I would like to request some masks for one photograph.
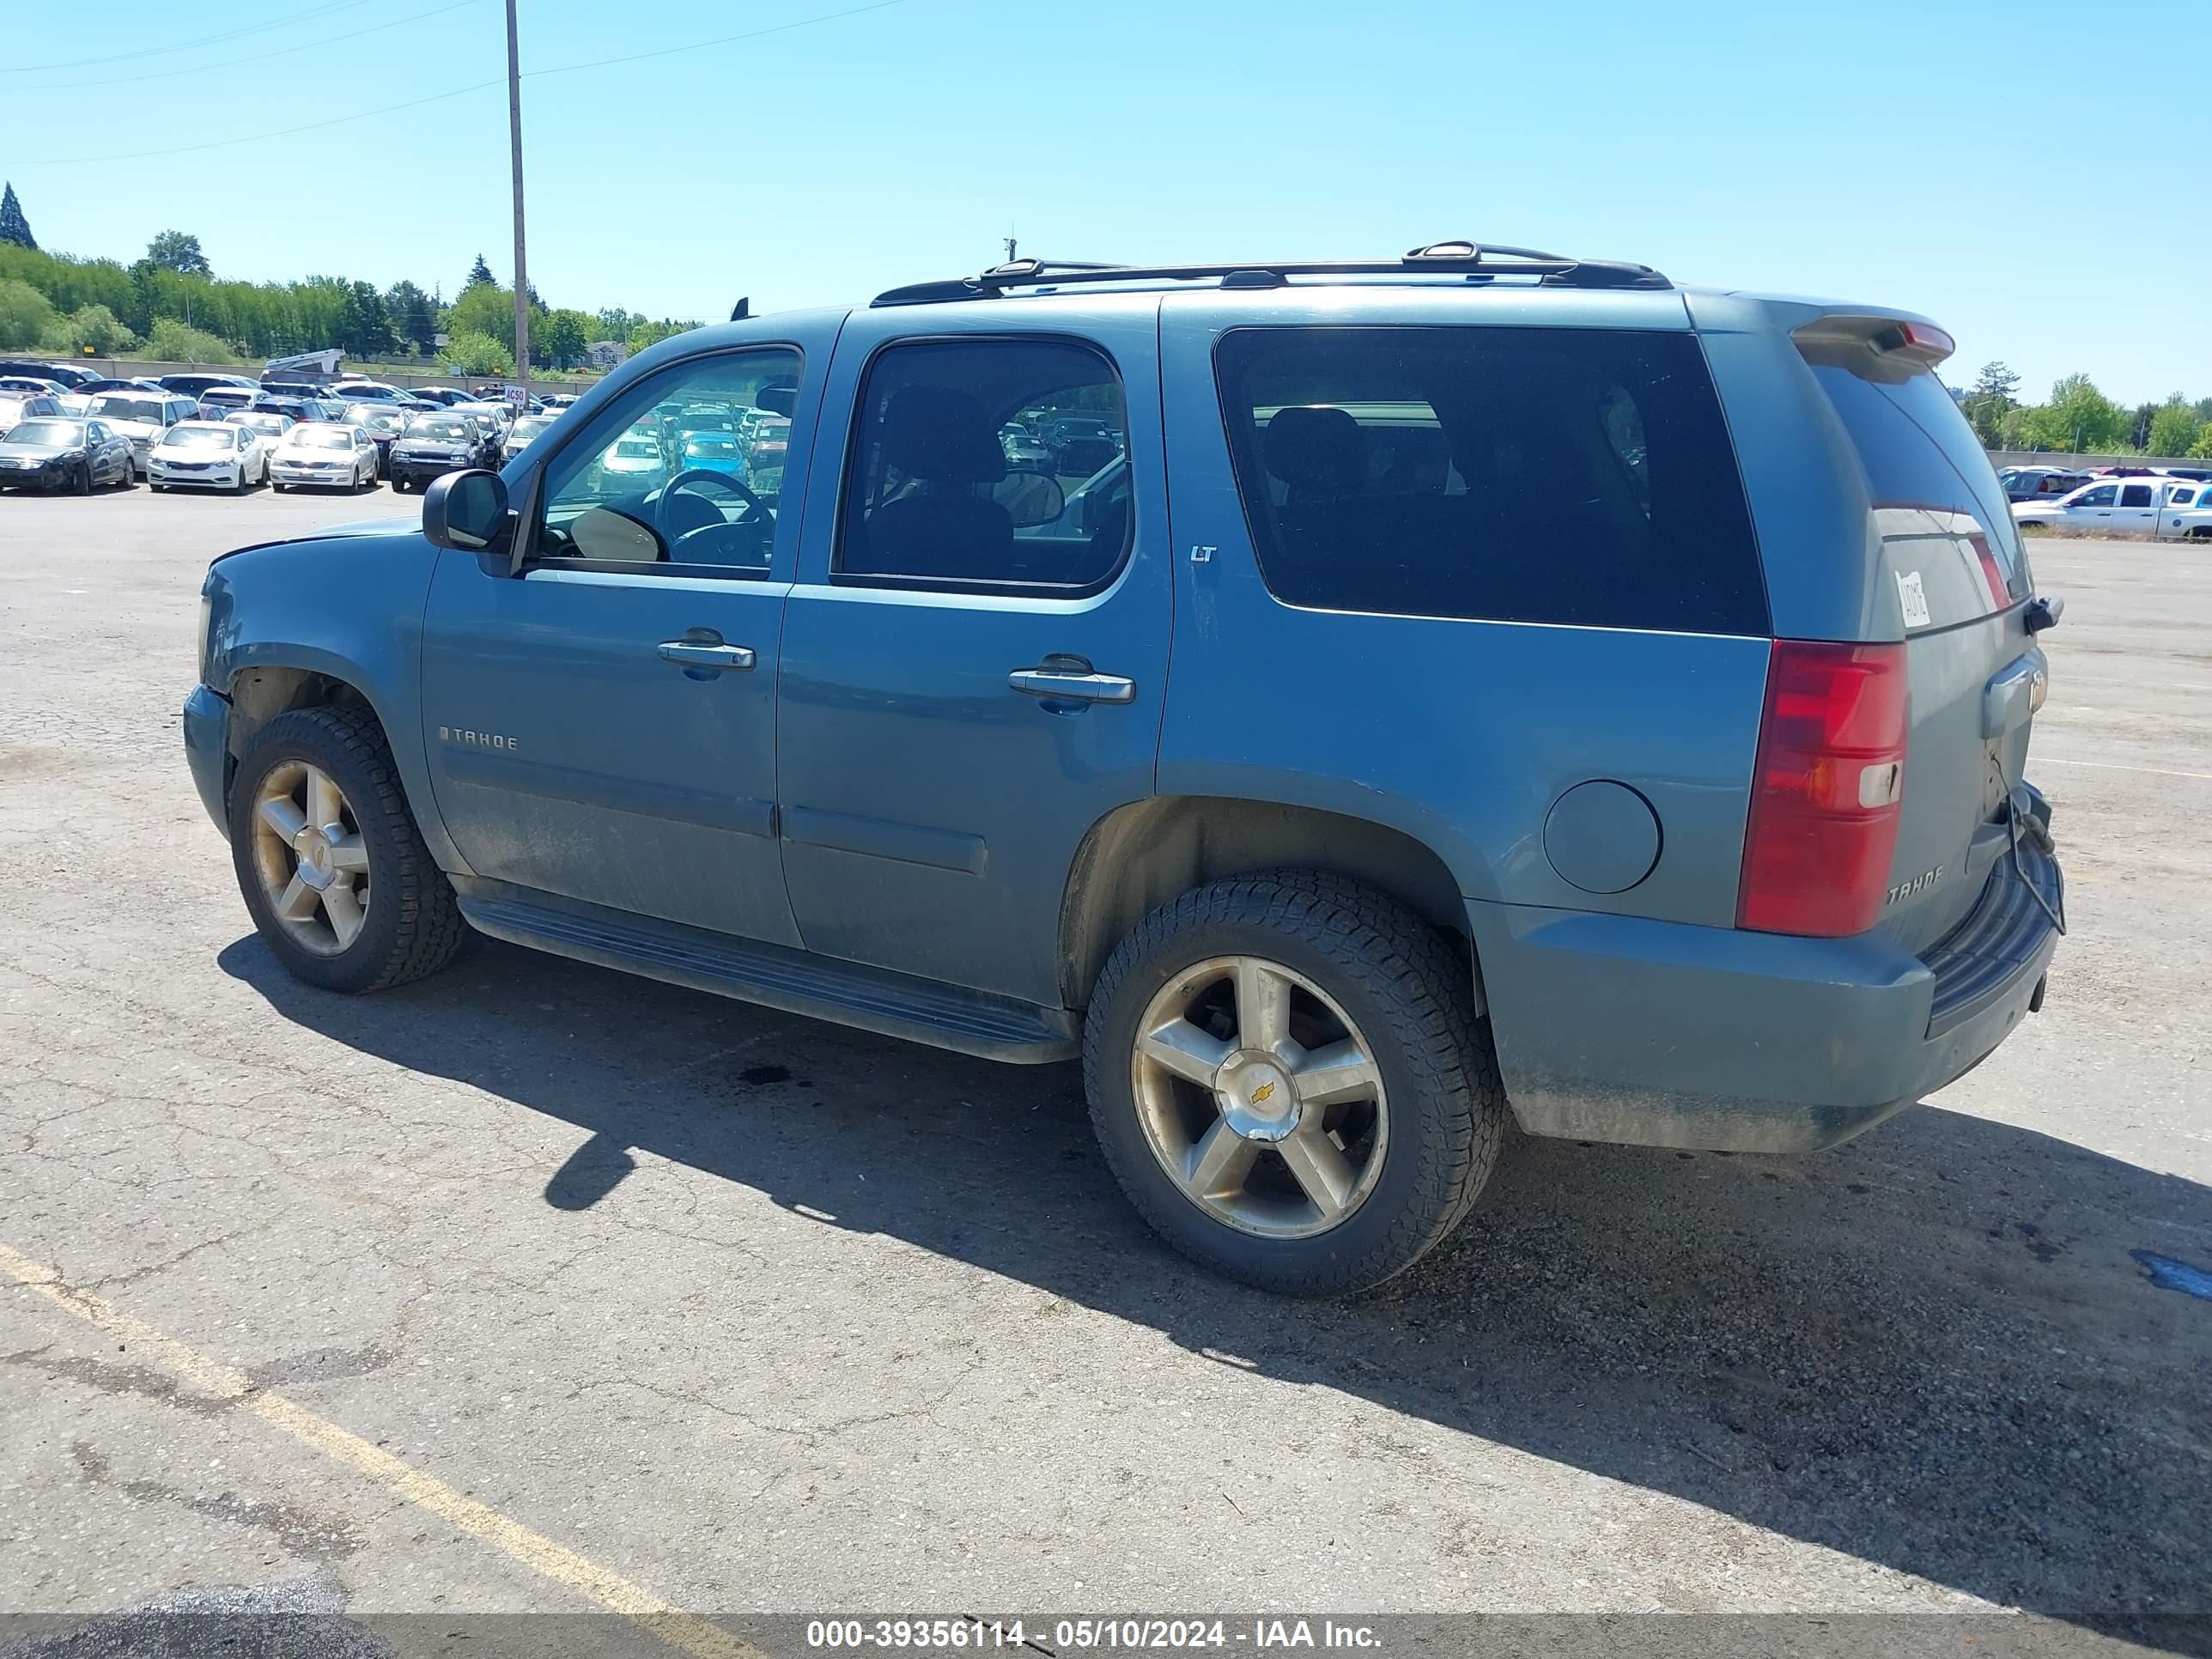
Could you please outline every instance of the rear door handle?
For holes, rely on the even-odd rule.
[[[1127,703],[1135,700],[1135,683],[1127,678],[1094,672],[1086,665],[1080,669],[1045,665],[1011,672],[1007,680],[1012,690],[1048,701],[1075,701],[1092,702]]]
[[[690,668],[702,668],[723,672],[747,672],[756,667],[757,657],[753,648],[686,639],[661,642],[657,652],[663,659]]]

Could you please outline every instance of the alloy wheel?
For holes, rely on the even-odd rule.
[[[295,941],[317,955],[335,956],[345,951],[360,934],[371,898],[371,873],[368,850],[353,810],[336,782],[323,769],[304,761],[284,761],[266,774],[258,792],[253,817],[254,865],[272,915]]]
[[[1370,1047],[1337,1003],[1312,981],[1285,966],[1252,956],[1208,958],[1177,975],[1151,1000],[1139,1023],[1132,1058],[1133,1097],[1147,1143],[1158,1163],[1189,1200],[1226,1225],[1261,1237],[1293,1239],[1325,1232],[1344,1223],[1372,1193],[1387,1153],[1389,1111],[1380,1071]]]

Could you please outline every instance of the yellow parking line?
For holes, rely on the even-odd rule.
[[[2067,759],[2039,755],[2034,757],[2033,765],[2052,764],[2091,767],[2104,769],[2116,769],[2151,775],[2209,781],[2212,781],[2212,774],[2170,769],[2112,763]]]
[[[278,1394],[258,1389],[244,1373],[199,1352],[94,1295],[64,1283],[53,1270],[0,1243],[0,1271],[21,1286],[125,1344],[136,1359],[149,1362],[191,1388],[254,1415],[332,1460],[508,1554],[540,1574],[634,1623],[696,1659],[766,1659],[760,1650],[708,1621],[664,1601],[651,1592],[512,1519]]]

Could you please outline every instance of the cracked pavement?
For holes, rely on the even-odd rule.
[[[2027,1611],[2075,1624],[2212,1609],[2212,1303],[2156,1285],[2130,1250],[2212,1269],[2211,965],[2212,560],[2179,549],[2046,541],[2034,549],[2042,587],[2069,597],[2031,772],[2053,799],[2073,913],[2045,1013],[1936,1101],[1830,1154],[1787,1161],[1520,1142],[1463,1233],[1381,1297],[1340,1306],[1283,1303],[1210,1280],[1153,1243],[1094,1155],[1073,1067],[1004,1069],[478,940],[452,972],[396,994],[347,1001],[289,982],[255,939],[178,745],[198,577],[215,551],[412,502],[154,497],[0,501],[0,1243],[532,1528],[697,1611]],[[0,1613],[107,1613],[182,1595],[293,1596],[350,1613],[577,1610],[572,1594],[10,1286],[0,1290]]]

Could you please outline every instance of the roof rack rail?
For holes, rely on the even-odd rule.
[[[1251,289],[1286,287],[1292,276],[1462,274],[1471,282],[1501,276],[1534,276],[1543,283],[1583,288],[1667,289],[1674,286],[1664,275],[1646,265],[1622,262],[1577,259],[1534,250],[1455,240],[1418,246],[1397,260],[1266,261],[1150,266],[1021,259],[990,268],[974,276],[921,283],[890,289],[874,297],[872,307],[886,307],[1003,297],[1009,290],[1097,284],[1216,280],[1224,288]]]

